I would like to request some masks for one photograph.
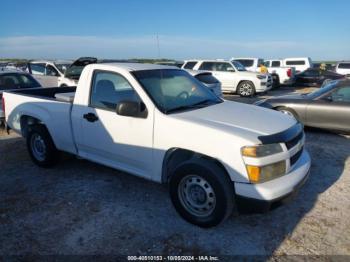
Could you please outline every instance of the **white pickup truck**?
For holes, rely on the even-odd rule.
[[[269,73],[272,74],[276,75],[275,80],[274,78],[274,83],[276,86],[283,85],[293,85],[295,82],[295,77],[296,71],[294,67],[282,66],[282,61],[280,60],[265,60],[264,64],[267,68]]]
[[[42,167],[50,167],[57,162],[59,151],[65,151],[83,158],[148,179],[161,183],[168,183],[172,202],[180,215],[189,222],[204,227],[214,226],[228,218],[235,206],[259,211],[268,210],[275,203],[290,197],[307,179],[310,166],[310,158],[304,147],[304,134],[302,125],[292,117],[281,113],[251,105],[222,100],[188,73],[178,68],[159,65],[135,64],[91,64],[84,68],[77,87],[46,88],[5,92],[3,98],[7,126],[26,138],[29,153],[34,163]]]

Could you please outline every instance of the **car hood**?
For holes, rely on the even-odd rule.
[[[255,76],[259,75],[259,73],[250,71],[237,71],[240,75],[244,76],[257,77]]]
[[[182,113],[172,114],[176,118],[198,124],[207,127],[221,130],[222,131],[249,137],[257,141],[257,137],[263,135],[270,135],[282,132],[291,127],[297,123],[295,119],[279,112],[268,109],[236,102],[228,101],[221,102],[222,103],[195,110],[187,111]]]
[[[306,96],[302,94],[289,94],[291,95],[286,95],[274,97],[269,99],[266,100],[284,99],[282,100],[291,99],[307,99],[307,96]]]

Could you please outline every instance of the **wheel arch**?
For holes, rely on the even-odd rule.
[[[274,106],[273,109],[277,111],[280,111],[284,109],[289,111],[293,114],[294,114],[295,117],[298,121],[300,118],[299,114],[292,108],[287,106],[278,105],[280,106]]]
[[[221,168],[226,174],[231,181],[231,178],[229,174],[229,173],[223,164],[217,159],[204,154],[189,150],[181,148],[171,148],[166,152],[164,157],[163,160],[161,176],[161,182],[164,183],[168,183],[169,180],[173,171],[177,166],[186,161],[195,158],[199,158],[206,159],[213,162]]]
[[[27,136],[29,128],[34,125],[40,124],[45,126],[44,122],[40,119],[40,118],[25,114],[20,117],[20,124],[22,136],[25,137]]]

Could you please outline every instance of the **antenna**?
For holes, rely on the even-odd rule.
[[[159,36],[157,33],[156,37],[157,43],[157,52],[158,58],[160,61],[160,49],[159,40]]]

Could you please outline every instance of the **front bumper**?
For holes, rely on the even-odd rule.
[[[311,160],[309,155],[305,149],[291,171],[287,174],[279,178],[263,183],[259,184],[239,183],[235,183],[236,201],[237,202],[239,211],[247,212],[265,212],[275,207],[276,207],[292,198],[297,192],[300,187],[304,184],[308,177],[311,164]]]
[[[266,77],[268,78],[260,82],[259,83],[256,87],[256,91],[257,93],[261,92],[265,92],[271,90],[273,87],[273,81],[271,76],[268,76],[270,77]]]

